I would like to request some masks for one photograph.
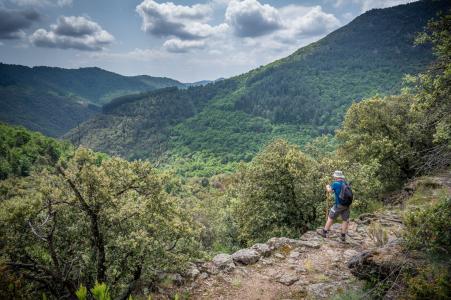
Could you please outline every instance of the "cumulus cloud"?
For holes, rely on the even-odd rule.
[[[24,29],[30,28],[35,21],[39,20],[40,17],[38,13],[32,10],[14,10],[10,9],[0,8],[0,39],[19,39],[24,37],[25,35]]]
[[[285,31],[281,35],[292,39],[298,37],[318,36],[329,32],[339,27],[342,23],[332,14],[330,14],[323,11],[321,6],[308,7],[296,6],[292,5],[281,9],[281,14],[285,22]]]
[[[243,0],[245,1],[231,0],[226,11],[226,20],[237,37],[257,37],[277,33],[279,39],[287,39],[291,41],[295,38],[301,36],[311,36],[324,34],[340,26],[340,21],[332,14],[325,13],[320,6],[307,7],[298,5],[290,5],[277,9],[267,4],[262,4],[256,0]]]
[[[57,48],[66,49],[72,48],[75,49],[89,51],[97,51],[102,50],[104,46],[110,44],[114,41],[114,37],[95,22],[85,17],[69,16],[70,17],[60,16],[57,21],[57,24],[50,25],[50,30],[48,31],[42,28],[35,31],[30,37],[31,43],[39,47]]]
[[[267,4],[262,5],[258,0],[248,0],[240,1],[234,0],[229,3],[225,14],[227,23],[233,28],[235,35],[242,37],[252,37],[264,35],[275,31],[279,29],[283,26],[278,10]]]
[[[186,40],[174,39],[170,39],[166,41],[165,41],[163,45],[163,46],[167,51],[175,53],[185,53],[191,51],[189,50],[197,49],[201,49],[205,48],[206,44],[205,41],[201,40]]]
[[[227,29],[225,24],[214,26],[208,24],[212,11],[211,5],[201,4],[196,4],[192,6],[176,5],[172,2],[168,2],[160,4],[152,0],[145,0],[135,8],[142,19],[142,30],[155,36],[162,37],[174,37],[183,40],[191,40],[202,39]]]

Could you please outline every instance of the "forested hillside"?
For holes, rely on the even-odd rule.
[[[70,133],[66,137],[95,149],[129,158],[140,158],[161,159],[162,154],[173,156],[185,156],[195,152],[202,157],[215,157],[225,162],[251,159],[262,146],[274,138],[281,137],[300,145],[321,134],[332,133],[339,126],[348,107],[366,97],[395,93],[400,90],[403,77],[407,74],[415,74],[426,68],[433,58],[429,45],[415,46],[413,42],[417,32],[422,31],[427,21],[436,16],[437,12],[446,10],[450,5],[448,1],[422,1],[390,8],[371,10],[319,41],[297,51],[288,57],[245,74],[201,87],[192,87],[185,91],[170,90],[117,100],[120,105],[114,109],[106,105],[104,112]],[[168,102],[178,114],[176,118],[167,118]]]
[[[277,298],[290,298],[319,295],[319,299],[375,299],[450,299],[451,207],[451,84],[451,9],[446,14],[429,22],[427,27],[415,40],[415,44],[431,43],[434,59],[427,70],[408,78],[401,93],[364,99],[350,106],[334,138],[336,147],[328,148],[330,137],[324,135],[302,148],[281,139],[271,142],[248,163],[240,163],[234,172],[201,178],[179,176],[177,163],[173,169],[160,167],[145,160],[129,161],[81,147],[77,148],[22,128],[0,125],[0,295],[8,299],[160,299],[221,298],[234,293],[245,299],[262,298],[261,282],[271,282],[265,286]],[[148,130],[143,125],[171,128],[172,123],[185,122],[201,108],[205,114],[212,106],[225,112],[229,92],[241,84],[240,77],[213,85],[183,91],[172,88],[121,98],[104,107],[105,121],[123,122],[121,131]],[[353,191],[350,231],[339,240],[340,229],[332,227],[326,238],[312,231],[324,226],[325,217],[335,199],[324,191],[324,186],[332,181],[334,170],[342,170]],[[250,283],[256,297],[238,291]],[[222,124],[245,121],[238,119],[220,119]],[[262,271],[266,273],[263,279],[251,275]],[[246,272],[242,265],[257,263]],[[346,289],[348,283],[357,289]],[[368,281],[365,285],[356,278]],[[125,136],[118,132],[116,138]],[[296,243],[296,250],[289,246]]]
[[[30,129],[39,131],[47,135],[56,137],[60,136],[88,119],[101,110],[98,106],[107,103],[113,98],[127,94],[158,89],[172,86],[185,87],[182,83],[172,79],[147,76],[139,76],[127,77],[97,68],[66,69],[49,67],[28,67],[16,65],[0,64],[0,120],[12,124],[22,125]]]

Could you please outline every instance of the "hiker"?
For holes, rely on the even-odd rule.
[[[343,221],[341,228],[341,241],[345,242],[346,238],[346,235],[349,223],[350,211],[350,206],[352,202],[352,192],[349,186],[345,180],[345,177],[342,172],[337,170],[332,175],[334,180],[332,184],[326,186],[327,192],[332,193],[333,191],[335,198],[335,203],[329,212],[328,216],[327,221],[324,228],[318,231],[321,236],[326,237],[334,221],[340,214]]]

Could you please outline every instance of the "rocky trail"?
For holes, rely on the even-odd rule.
[[[414,193],[421,181],[416,180],[406,185],[397,195],[396,205],[388,205],[380,212],[363,214],[351,221],[346,242],[340,242],[340,224],[334,224],[327,238],[323,238],[314,231],[308,231],[297,239],[291,239],[282,237],[272,238],[265,243],[256,244],[249,248],[240,250],[232,254],[218,254],[211,261],[194,263],[184,278],[180,277],[178,295],[186,295],[188,299],[332,299],[339,294],[350,294],[354,290],[361,292],[364,280],[376,275],[380,280],[392,276],[397,276],[402,268],[409,266],[408,262],[418,262],[418,258],[409,256],[401,247],[402,215],[406,210],[417,205],[407,201]],[[447,171],[434,177],[423,178],[430,189],[431,197],[444,190],[451,196],[451,170]],[[396,289],[388,290],[385,299],[397,299]],[[371,298],[364,295],[357,298],[366,299]]]
[[[370,223],[378,221],[387,233],[388,244],[398,239],[397,234],[402,226],[399,214],[394,211],[377,214],[367,214],[350,223],[349,234],[345,243],[340,241],[340,224],[334,224],[328,238],[323,238],[314,231],[305,232],[299,239],[273,238],[262,244],[257,244],[248,249],[242,249],[231,255],[221,254],[215,256],[211,262],[202,263],[191,269],[191,274],[195,279],[185,288],[185,292],[193,299],[329,299],[339,292],[346,293],[354,289],[359,289],[363,283],[353,276],[347,264],[361,252],[378,247],[375,242],[370,236],[368,228]]]

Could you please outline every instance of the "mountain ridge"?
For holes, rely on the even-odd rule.
[[[150,94],[144,94],[141,99],[135,98],[129,106],[124,100],[119,108],[129,111],[126,116],[119,109],[94,118],[83,124],[79,131],[73,130],[64,137],[71,139],[76,135],[83,145],[131,159],[138,158],[157,160],[162,156],[192,156],[193,152],[208,157],[217,157],[225,163],[232,161],[250,160],[258,150],[272,139],[282,137],[301,146],[317,135],[332,133],[339,126],[347,109],[352,103],[371,96],[392,94],[400,91],[405,74],[414,74],[424,70],[434,58],[429,46],[414,46],[414,36],[423,29],[428,20],[436,16],[438,12],[449,9],[449,2],[443,1],[421,1],[385,9],[372,10],[362,15],[318,41],[300,49],[287,57],[237,76],[201,87],[193,87],[177,92],[172,91],[165,95],[161,94],[156,98]],[[151,124],[167,118],[161,114],[167,110],[157,104],[166,101],[177,103],[175,107],[191,112],[171,124],[160,121],[158,129]],[[200,101],[186,101],[197,95],[204,98]],[[153,111],[151,117],[147,111]]]
[[[53,137],[59,137],[101,111],[100,106],[119,96],[127,94],[152,90],[173,86],[184,88],[184,84],[172,79],[163,77],[154,77],[146,75],[130,76],[124,76],[96,67],[69,69],[56,67],[38,66],[32,67],[0,63],[0,103],[2,107],[0,111],[0,120],[11,124],[22,125],[32,130],[36,130]]]

